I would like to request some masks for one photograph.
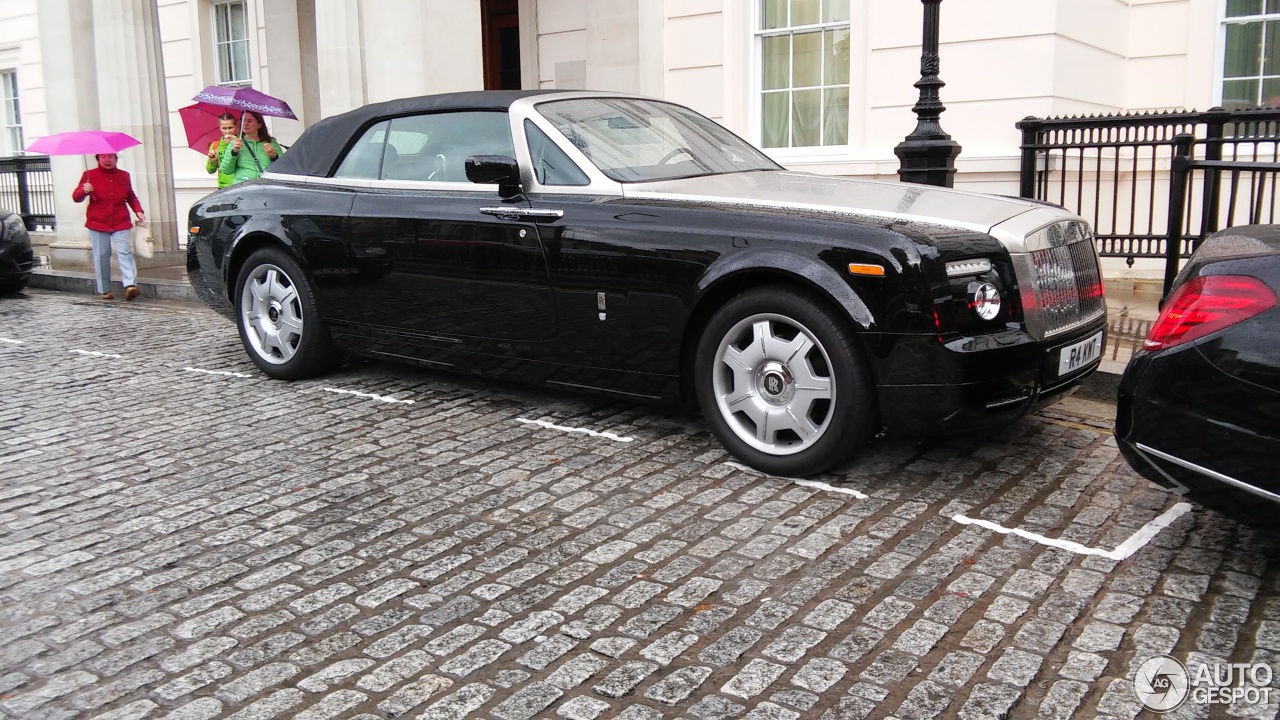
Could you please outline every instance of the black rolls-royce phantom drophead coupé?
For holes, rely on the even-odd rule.
[[[790,172],[713,121],[674,103],[616,94],[567,91],[494,91],[428,96],[369,105],[316,123],[258,180],[226,188],[199,201],[190,212],[188,272],[199,297],[234,320],[249,356],[269,376],[293,380],[325,372],[343,352],[650,401],[696,404],[723,445],[743,462],[770,473],[795,477],[824,471],[853,455],[873,431],[927,434],[981,430],[1061,398],[1098,366],[1106,311],[1091,230],[1083,219],[1053,206],[974,193]]]

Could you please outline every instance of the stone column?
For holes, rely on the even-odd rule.
[[[365,72],[362,9],[364,0],[315,0],[316,38],[320,87],[320,107],[323,118],[366,105],[368,94]]]
[[[453,0],[448,3],[424,3],[424,17],[423,36],[424,60],[427,70],[425,93],[430,94],[484,89],[484,64],[481,0]]]
[[[521,89],[540,89],[540,83],[538,15],[537,0],[518,0],[518,8],[520,36]]]
[[[316,0],[263,0],[267,65],[269,69],[269,94],[289,102],[300,122],[278,119],[272,121],[271,131],[283,144],[292,145],[304,128],[320,119],[320,83],[317,65]]]
[[[364,56],[364,85],[367,90],[366,102],[373,103],[403,97],[427,94],[428,77],[440,73],[440,67],[427,61],[428,49],[451,41],[453,36],[427,24],[426,17],[428,4],[415,0],[376,0],[363,5],[361,19],[365,31]],[[458,0],[451,0],[447,5],[446,12],[452,11]]]
[[[157,251],[157,257],[147,262],[139,258],[139,265],[172,265],[181,263],[178,232],[180,227],[175,216],[173,170],[167,101],[156,4],[153,0],[94,0],[95,53],[98,69],[100,129],[127,133],[141,141],[142,145],[120,152],[120,166],[130,173],[134,189],[144,207]]]
[[[594,0],[586,5],[586,89],[632,93],[641,92],[642,83],[646,87],[651,84],[642,80],[640,39],[641,23],[639,0]]]
[[[48,128],[50,134],[99,127],[93,8],[93,0],[44,0],[37,5]],[[85,206],[71,201],[72,191],[86,167],[86,159],[81,156],[59,156],[51,159],[57,222],[56,237],[48,248],[54,263],[84,265],[90,262],[88,230],[84,227]]]

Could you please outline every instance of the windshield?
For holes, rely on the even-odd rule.
[[[605,175],[618,182],[639,182],[738,172],[782,169],[779,165],[746,142],[712,121],[681,106],[657,101],[607,98],[593,98],[554,101],[540,104],[536,108]]]

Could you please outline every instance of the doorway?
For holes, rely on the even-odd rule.
[[[486,90],[521,90],[520,42],[518,0],[482,0],[482,16],[484,48],[484,74]]]

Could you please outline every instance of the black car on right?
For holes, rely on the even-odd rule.
[[[1280,514],[1280,287],[1280,225],[1254,225],[1231,228],[1215,234],[1202,243],[1179,274],[1142,348],[1127,366],[1119,387],[1115,436],[1122,453],[1131,466],[1150,481],[1184,492],[1204,504],[1259,526],[1276,527]]]

